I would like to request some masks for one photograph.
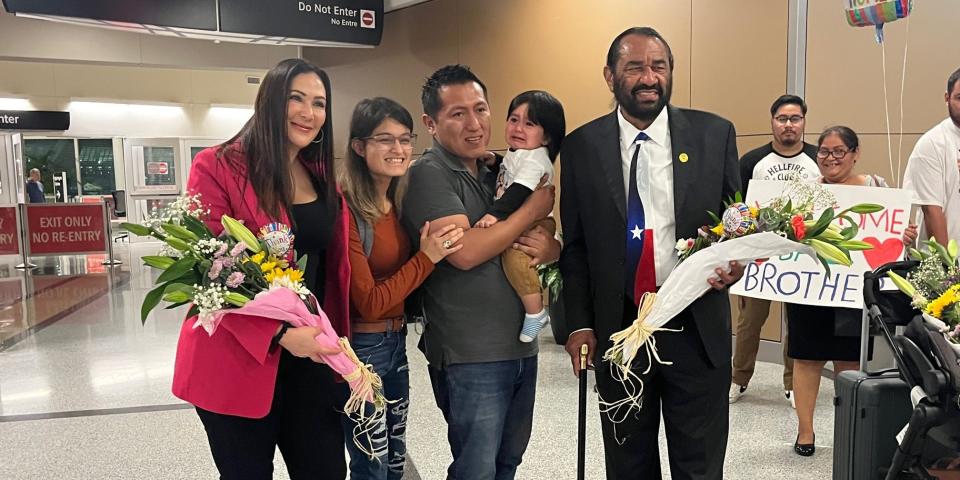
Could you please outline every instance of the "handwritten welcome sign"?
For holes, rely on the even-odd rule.
[[[795,253],[761,262],[748,263],[743,279],[729,289],[732,294],[800,304],[863,308],[862,285],[863,273],[886,263],[900,259],[903,255],[902,235],[910,220],[911,195],[908,191],[890,188],[835,185],[825,185],[826,189],[835,195],[840,210],[858,203],[875,203],[887,207],[880,212],[864,215],[850,214],[858,222],[859,232],[855,238],[874,245],[872,250],[851,252],[852,264],[849,268],[835,264],[830,265],[830,275],[826,274],[824,268],[808,256]],[[753,180],[749,184],[747,204],[764,203],[783,195],[786,186],[785,182]],[[841,227],[849,226],[840,222]]]

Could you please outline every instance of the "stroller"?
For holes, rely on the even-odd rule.
[[[864,301],[872,330],[879,331],[891,348],[901,377],[911,388],[912,413],[908,425],[898,436],[899,444],[886,475],[887,480],[912,478],[936,479],[925,467],[938,459],[956,457],[960,451],[960,356],[951,347],[941,333],[929,327],[911,304],[911,299],[898,290],[881,290],[881,281],[889,270],[905,276],[907,271],[919,264],[915,261],[901,261],[887,264],[865,274],[863,287]],[[950,470],[948,475],[939,478],[960,478],[960,470]],[[902,335],[892,333],[896,326],[906,327]],[[931,469],[944,468],[947,466],[934,464]]]

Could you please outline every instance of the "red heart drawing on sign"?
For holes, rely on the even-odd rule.
[[[862,252],[866,261],[873,270],[882,265],[898,260],[902,254],[904,246],[901,239],[897,238],[889,238],[881,243],[876,237],[866,237],[861,240],[874,246],[873,249]]]

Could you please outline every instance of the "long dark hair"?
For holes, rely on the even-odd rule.
[[[507,120],[515,109],[523,104],[527,104],[527,117],[533,123],[542,127],[547,141],[548,155],[551,161],[555,160],[565,135],[565,119],[563,107],[560,102],[548,92],[540,90],[530,90],[517,95],[511,102],[508,108]]]
[[[404,126],[413,133],[413,121],[410,113],[401,105],[392,99],[381,97],[363,99],[355,106],[350,123],[350,144],[345,157],[343,168],[338,170],[339,181],[345,197],[351,208],[373,225],[380,217],[386,214],[377,198],[376,187],[365,158],[357,153],[353,147],[353,141],[366,142],[365,138],[370,136],[381,123],[387,119],[392,119]],[[387,195],[399,217],[408,181],[408,175],[392,178],[387,191]]]
[[[326,187],[325,195],[328,205],[336,205],[336,179],[333,162],[332,91],[329,78],[323,70],[308,61],[301,59],[285,59],[266,73],[256,97],[253,115],[237,134],[219,147],[217,156],[222,156],[230,151],[236,151],[243,154],[248,178],[257,196],[260,209],[276,220],[280,218],[282,211],[288,211],[292,203],[293,187],[290,177],[290,168],[288,159],[287,108],[291,82],[298,75],[305,73],[314,73],[319,76],[326,92],[325,120],[315,141],[300,151],[300,156],[308,166],[308,170],[319,172]]]

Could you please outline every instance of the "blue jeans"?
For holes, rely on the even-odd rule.
[[[349,470],[351,480],[401,480],[406,456],[405,435],[409,397],[409,371],[405,344],[406,332],[387,332],[385,333],[357,333],[352,336],[351,343],[359,359],[366,364],[370,364],[383,381],[384,396],[393,403],[388,404],[384,422],[370,434],[374,450],[381,453],[376,460],[370,460],[353,442],[354,421],[346,416],[342,416],[346,447],[350,456]]]
[[[454,462],[448,468],[448,480],[508,480],[514,478],[531,434],[537,375],[537,355],[522,359],[498,362],[453,364],[440,371],[431,366],[429,370],[436,401],[448,425],[447,434]]]

